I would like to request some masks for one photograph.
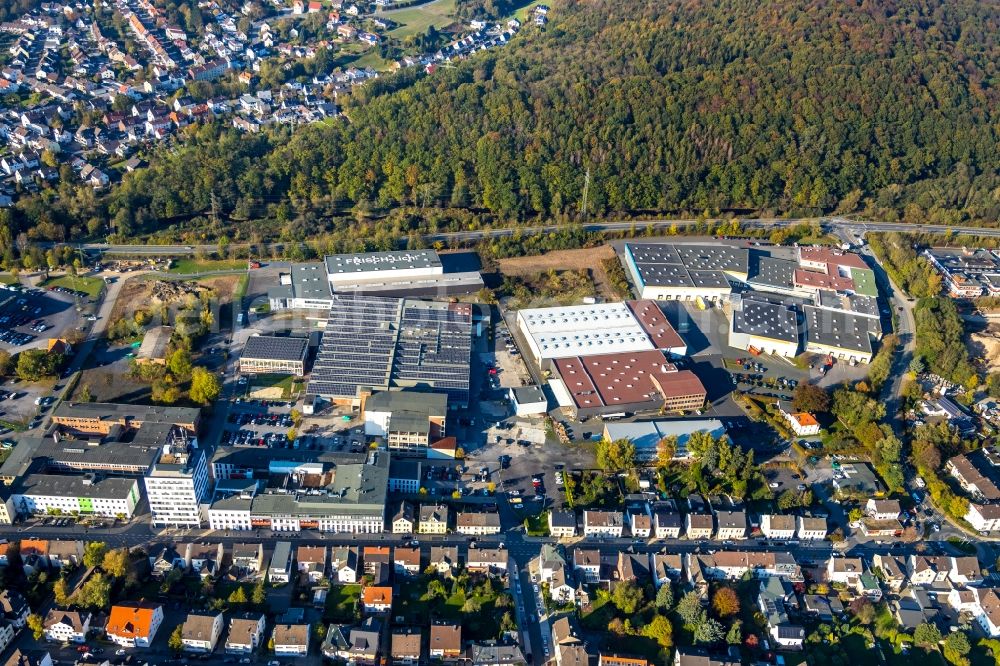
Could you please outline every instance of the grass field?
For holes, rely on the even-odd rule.
[[[399,26],[387,34],[394,38],[403,39],[409,36],[424,33],[432,25],[439,30],[454,22],[454,15],[456,8],[456,0],[433,0],[426,4],[394,11],[390,10],[378,14],[397,22]]]
[[[183,258],[174,260],[173,264],[169,270],[170,273],[185,274],[193,274],[214,271],[247,269],[247,260],[201,260],[193,258]]]
[[[344,623],[354,621],[359,617],[358,604],[362,589],[360,585],[333,585],[330,589],[326,601],[323,617],[324,621]]]
[[[74,277],[67,275],[46,280],[39,285],[44,288],[51,287],[61,287],[75,290],[83,292],[87,294],[92,298],[98,296],[104,287],[104,281],[98,278],[90,277]]]
[[[273,374],[262,374],[251,377],[248,391],[252,394],[255,390],[271,388],[280,388],[282,392],[281,398],[286,400],[301,392],[304,388],[303,381],[287,375]]]
[[[0,284],[12,284],[18,281],[16,279],[13,275],[6,273],[2,273],[4,274],[0,274]]]

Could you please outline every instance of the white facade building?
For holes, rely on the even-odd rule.
[[[202,527],[200,505],[207,492],[209,483],[208,469],[204,453],[187,442],[177,441],[162,453],[158,461],[144,479],[154,526]]]

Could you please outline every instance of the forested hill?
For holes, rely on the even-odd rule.
[[[382,208],[408,204],[487,208],[501,221],[569,213],[575,215],[582,205],[585,174],[590,171],[589,212],[766,210],[802,212],[865,209],[889,219],[896,216],[919,221],[1000,220],[1000,101],[998,91],[1000,16],[994,3],[969,0],[880,1],[816,0],[715,0],[555,0],[545,31],[529,26],[510,44],[402,86],[382,80],[348,103],[349,122],[300,128],[293,136],[234,137],[205,129],[189,148],[177,150],[145,172],[130,175],[109,208],[127,230],[134,210],[147,219],[209,209],[212,189],[239,217],[263,203],[290,201],[280,217],[332,201]]]

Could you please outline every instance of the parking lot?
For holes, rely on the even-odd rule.
[[[0,294],[0,349],[5,347],[10,351],[17,351],[29,345],[37,339],[62,336],[77,323],[77,315],[73,302],[73,295],[65,292],[48,292],[38,289],[24,289],[12,291],[5,288]]]

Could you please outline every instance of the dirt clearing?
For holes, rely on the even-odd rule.
[[[586,271],[593,283],[596,294],[606,300],[618,300],[609,284],[607,276],[601,264],[603,260],[614,257],[615,253],[613,247],[607,244],[600,247],[552,251],[542,255],[508,258],[497,260],[501,275],[524,278],[528,278],[552,271],[558,272],[569,271]]]

